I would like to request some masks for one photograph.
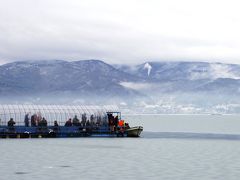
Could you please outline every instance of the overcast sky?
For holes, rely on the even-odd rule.
[[[6,62],[18,60],[51,59],[76,60],[87,59],[101,59],[110,63],[139,63],[152,60],[158,61],[175,60],[213,61],[235,63],[240,63],[240,2],[231,0],[163,0],[68,0],[0,0],[0,64]]]

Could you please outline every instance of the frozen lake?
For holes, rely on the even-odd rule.
[[[0,152],[1,156],[0,167],[0,179],[22,180],[39,179],[49,180],[84,179],[172,179],[239,179],[240,175],[240,161],[237,160],[240,158],[240,121],[237,115],[218,116],[202,115],[153,115],[129,116],[122,116],[130,121],[130,125],[143,125],[146,132],[144,132],[142,138],[91,138],[35,139],[0,139]]]

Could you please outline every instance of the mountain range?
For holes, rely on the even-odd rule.
[[[99,60],[86,60],[76,61],[50,60],[48,61],[41,60],[37,61],[18,61],[1,65],[0,68],[0,98],[5,102],[12,100],[21,99],[38,98],[46,101],[52,98],[55,101],[65,99],[70,99],[70,101],[79,100],[85,100],[94,101],[99,98],[102,101],[114,101],[138,105],[142,103],[162,104],[167,102],[174,101],[192,104],[202,104],[205,106],[214,102],[218,103],[237,103],[240,98],[240,65],[234,64],[213,63],[203,62],[148,62],[136,65],[112,64],[108,64]],[[201,102],[202,98],[206,98],[206,100]]]

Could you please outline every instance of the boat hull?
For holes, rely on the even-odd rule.
[[[135,126],[137,127],[132,127],[126,130],[127,134],[127,137],[140,137],[141,132],[143,131],[143,127],[141,126]]]
[[[31,127],[17,126],[13,128],[10,128],[6,126],[4,127],[0,127],[0,138],[58,138],[79,137],[139,137],[141,132],[142,132],[142,127],[135,127],[128,129],[123,132],[119,132],[119,131],[112,132],[110,131],[108,126],[100,127],[73,127],[75,126],[70,127],[66,127],[62,126],[58,127],[57,128],[52,126],[46,127]]]

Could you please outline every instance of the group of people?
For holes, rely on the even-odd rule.
[[[74,126],[91,126],[98,125],[96,126],[105,125],[107,124],[107,117],[95,116],[92,114],[90,117],[90,119],[88,119],[86,113],[84,113],[83,115],[82,113],[81,122],[78,118],[76,114],[73,119],[71,118],[70,118],[65,122],[65,126],[67,127]],[[31,126],[32,127],[42,126],[43,127],[48,125],[47,120],[39,114],[33,114],[30,118],[30,115],[28,114],[26,114],[24,120],[25,126],[27,127]],[[54,121],[54,126],[59,126],[57,121]]]
[[[93,113],[90,117],[90,119],[88,119],[86,113],[82,114],[81,121],[78,118],[76,114],[73,119],[71,118],[70,118],[65,122],[65,126],[67,127],[74,126],[80,126],[84,127],[93,126],[97,126],[108,125],[111,131],[113,132],[117,130],[121,130],[121,128],[125,128],[129,127],[127,123],[124,123],[124,120],[119,120],[119,117],[117,116],[114,117],[112,113],[108,113],[107,116],[102,117],[100,116],[94,116]],[[29,114],[26,114],[24,120],[25,126],[27,127],[31,126],[32,127],[47,127],[48,125],[48,123],[46,119],[39,114],[33,114],[30,118]],[[8,122],[8,126],[10,127],[14,127],[15,123],[16,124],[12,117]],[[54,123],[54,127],[58,127],[59,126],[57,121],[55,119]],[[107,120],[108,118],[108,122]]]
[[[48,124],[46,119],[39,114],[33,114],[30,118],[28,113],[27,115],[26,113],[24,120],[25,126],[28,127],[30,126],[30,122],[32,127],[42,126],[40,127],[47,127],[47,123]]]
[[[124,130],[129,128],[129,127],[128,123],[124,123],[124,120],[119,119],[118,115],[114,117],[112,113],[109,113],[107,114],[108,118],[108,124],[111,132],[120,131],[120,132],[124,132]]]
[[[77,116],[76,114],[73,119],[71,118],[70,118],[66,121],[65,126],[69,127],[72,126],[86,126],[84,125],[89,124],[89,120],[87,120],[86,114],[83,114],[82,116],[82,120],[80,121]]]
[[[116,116],[114,117],[112,113],[107,114],[108,116],[108,124],[110,128],[111,131],[116,131],[116,129],[118,126],[119,120],[118,116]]]
[[[90,117],[90,119],[88,119],[86,114],[84,113],[83,115],[82,113],[81,122],[78,118],[76,114],[73,119],[71,118],[70,118],[65,122],[65,126],[69,127],[72,126],[83,126],[81,127],[90,126],[97,126],[106,125],[107,123],[107,121],[105,117],[98,116],[94,116],[93,113]]]

